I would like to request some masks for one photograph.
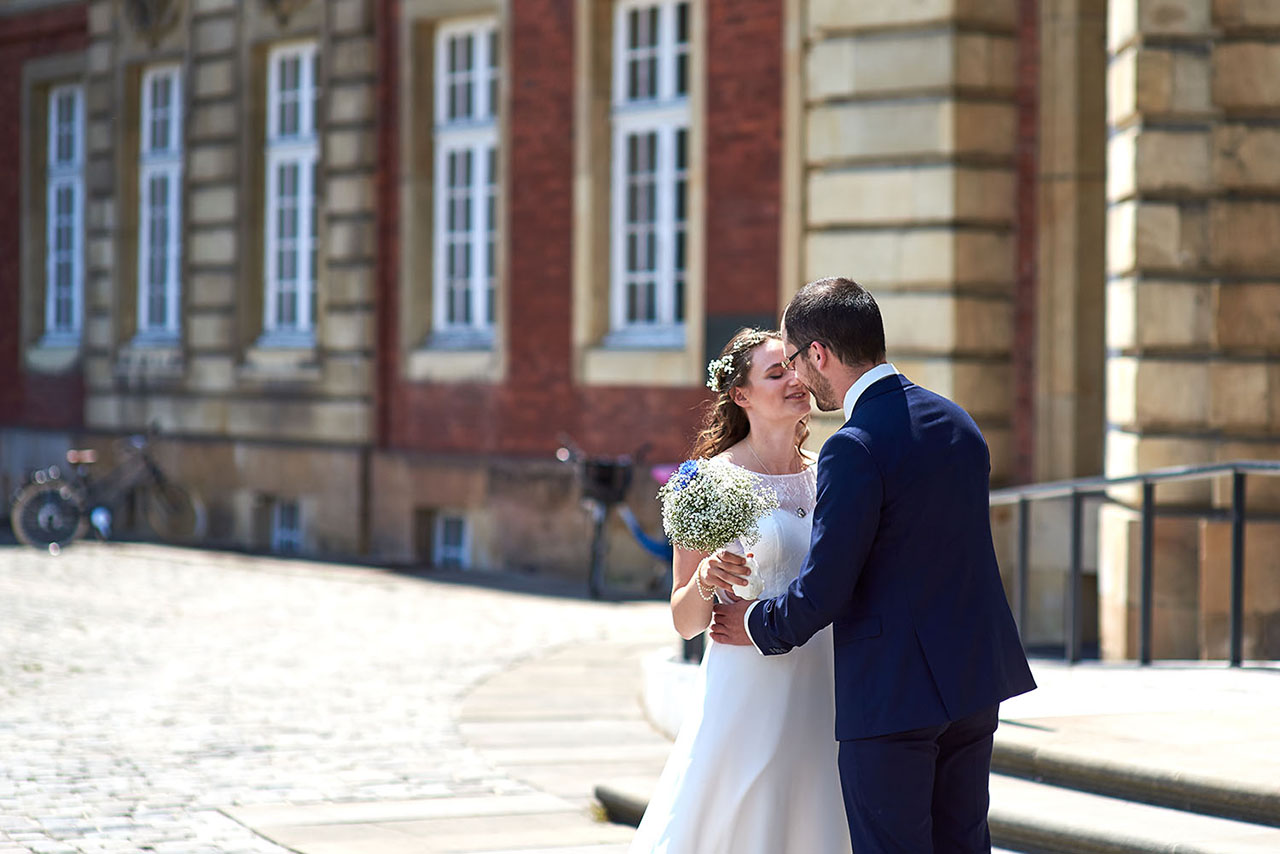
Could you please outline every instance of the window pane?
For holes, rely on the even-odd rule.
[[[55,153],[54,157],[56,164],[72,164],[77,158],[76,144],[77,134],[76,95],[74,91],[63,91],[56,96],[54,114]]]
[[[276,256],[277,302],[277,324],[283,328],[294,328],[298,327],[299,243],[300,223],[299,192],[300,164],[296,162],[280,164],[277,173]]]
[[[489,58],[488,87],[489,116],[497,116],[499,112],[499,95],[498,90],[500,61],[498,36],[496,29],[488,32],[488,54]]]
[[[169,235],[168,218],[169,179],[165,174],[153,175],[148,184],[149,221],[146,225],[148,229],[147,288],[146,320],[149,327],[163,326],[165,319],[165,303],[168,266]]]
[[[451,120],[471,118],[475,113],[473,101],[473,77],[475,63],[474,58],[475,48],[472,34],[451,36],[448,40],[448,71],[447,75],[448,103],[447,117]]]
[[[675,280],[674,305],[674,321],[677,323],[683,323],[685,319],[685,276],[681,273],[677,273]],[[683,252],[683,235],[680,236],[681,248],[681,252]]]
[[[626,17],[625,51],[624,64],[626,79],[625,100],[632,101],[652,100],[658,96],[658,81],[659,31],[658,24],[660,7],[655,5],[630,9]]]
[[[496,242],[497,231],[496,208],[497,184],[497,156],[496,147],[488,146],[486,154],[487,167],[484,191],[485,195],[484,253],[485,263],[482,275],[483,301],[483,321],[487,326],[494,323],[495,310]]]
[[[461,48],[462,64],[459,70],[470,71],[474,68],[474,43],[471,35],[461,37]]]
[[[58,97],[57,111],[58,123],[61,128],[66,128],[74,124],[75,114],[75,98],[73,92],[64,92]]]
[[[58,190],[56,194],[56,213],[60,220],[65,223],[69,223],[74,214],[75,204],[75,193],[73,187],[64,183]]]
[[[167,74],[153,78],[152,99],[151,149],[157,151],[167,151],[171,145],[170,134],[171,94],[172,79]]]
[[[473,179],[477,165],[474,149],[466,148],[449,152],[446,158],[447,179],[445,250],[445,326],[470,326],[478,306],[473,307],[471,293],[474,274],[473,251],[477,241],[481,239],[480,224],[476,219],[482,200],[474,197]]]
[[[279,62],[279,82],[278,133],[282,136],[298,136],[301,131],[300,114],[301,58],[295,55],[283,57]]]

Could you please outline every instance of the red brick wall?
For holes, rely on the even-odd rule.
[[[5,129],[0,134],[0,424],[65,429],[81,426],[83,418],[83,383],[81,374],[51,376],[30,374],[22,369],[20,317],[21,251],[21,176],[27,165],[21,162],[21,138],[26,129],[22,119],[22,68],[28,60],[47,55],[85,50],[87,43],[87,21],[85,5],[73,4],[13,17],[0,17],[0,128]]]
[[[381,446],[432,453],[550,457],[567,431],[590,453],[623,453],[651,441],[653,459],[677,460],[686,453],[708,393],[700,386],[685,389],[580,387],[573,384],[571,329],[574,69],[574,4],[568,0],[513,0],[508,25],[511,29],[507,259],[509,378],[503,385],[409,383],[401,379],[396,334],[398,233],[394,149],[399,118],[392,115],[396,99],[387,94],[402,58],[383,50],[381,143],[380,294]],[[777,313],[779,233],[781,11],[777,3],[760,0],[713,0],[709,9],[707,231],[708,304],[711,314]]]
[[[706,247],[707,310],[710,315],[781,314],[778,303],[780,255],[782,48],[783,4],[777,0],[710,0],[707,4]]]
[[[374,441],[380,447],[391,446],[392,400],[398,386],[398,364],[397,285],[400,249],[398,208],[399,156],[399,117],[395,86],[400,66],[399,50],[400,0],[377,0],[375,20],[375,38],[378,60],[376,81],[377,173],[375,177],[376,192],[379,203],[376,207],[376,234],[377,246],[375,268],[377,302],[374,398]]]

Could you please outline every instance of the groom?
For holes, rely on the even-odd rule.
[[[716,606],[712,629],[715,642],[754,646],[764,655],[784,654],[833,623],[838,764],[853,847],[857,854],[966,854],[991,850],[987,822],[990,761],[999,701],[1035,688],[1000,580],[989,523],[989,452],[978,427],[959,406],[908,381],[886,362],[883,323],[874,297],[850,279],[828,278],[807,284],[785,309],[782,325],[788,360],[824,412],[843,408],[846,424],[823,445],[817,466],[817,496],[809,555],[796,581],[778,598]]]

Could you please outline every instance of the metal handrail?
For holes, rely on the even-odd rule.
[[[1029,558],[1030,502],[1036,500],[1069,498],[1071,502],[1071,537],[1067,626],[1067,659],[1073,663],[1081,660],[1082,613],[1080,603],[1083,554],[1083,503],[1085,499],[1103,496],[1113,487],[1139,483],[1142,487],[1139,661],[1145,665],[1152,662],[1154,517],[1161,512],[1155,505],[1155,488],[1158,483],[1210,479],[1227,475],[1232,476],[1232,501],[1230,511],[1232,526],[1230,639],[1230,666],[1241,667],[1243,655],[1244,530],[1246,521],[1246,479],[1247,475],[1280,476],[1280,461],[1234,461],[1222,463],[1175,467],[1116,477],[1098,476],[992,490],[990,497],[991,506],[1017,505],[1017,555],[1015,607],[1020,632],[1026,626]]]

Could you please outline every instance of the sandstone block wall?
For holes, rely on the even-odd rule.
[[[804,281],[837,274],[854,278],[874,292],[885,320],[890,359],[909,377],[961,403],[975,415],[992,448],[994,481],[1009,479],[1013,469],[1010,356],[1014,333],[1015,242],[1014,238],[1017,56],[1015,3],[939,2],[911,4],[810,2],[802,6],[804,87],[797,153],[801,161],[802,224],[799,230],[799,275]],[[826,418],[816,431],[822,435],[835,426]]]
[[[1120,475],[1168,465],[1280,457],[1280,436],[1273,406],[1280,328],[1276,326],[1280,205],[1274,156],[1280,117],[1280,43],[1273,4],[1201,0],[1114,0],[1110,3],[1107,216],[1107,474]],[[1225,648],[1223,591],[1230,557],[1220,523],[1188,517],[1162,519],[1157,525],[1155,653],[1162,657],[1218,656]],[[1139,531],[1133,509],[1113,505],[1102,512],[1100,557],[1103,655],[1119,658],[1136,654],[1137,546]],[[1268,592],[1280,566],[1264,547],[1273,526],[1260,523],[1247,530],[1246,646],[1251,656],[1276,657],[1280,649],[1271,627],[1279,610]],[[1157,487],[1161,504],[1220,510],[1229,504],[1229,480]],[[1250,488],[1250,509],[1265,514],[1277,510],[1275,486],[1259,479]],[[1137,490],[1117,490],[1115,497],[1133,507]]]

